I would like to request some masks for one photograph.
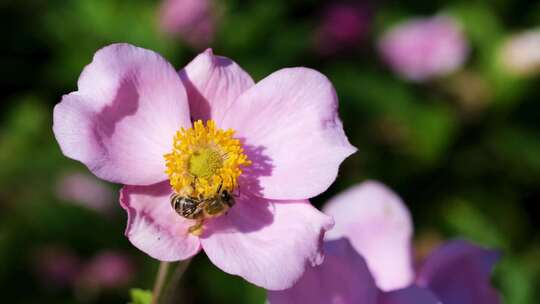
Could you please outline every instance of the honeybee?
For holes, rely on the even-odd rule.
[[[216,193],[216,196],[210,198],[202,199],[196,197],[184,196],[174,193],[171,197],[171,205],[176,212],[181,216],[188,219],[196,220],[196,223],[188,229],[189,232],[194,233],[199,232],[204,220],[210,218],[217,217],[226,213],[235,203],[234,197],[226,190],[221,190],[221,186]]]

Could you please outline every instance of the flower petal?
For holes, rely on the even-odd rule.
[[[417,279],[418,285],[425,286],[434,292],[441,300],[445,304],[492,304],[501,303],[498,293],[490,284],[490,277],[492,269],[500,257],[499,253],[495,251],[482,248],[463,240],[456,240],[447,243],[434,251],[427,259],[420,269]]]
[[[188,228],[195,222],[183,218],[176,213],[171,206],[170,201],[170,196],[172,192],[168,182],[164,182],[150,186],[126,186],[122,188],[120,199],[121,206],[127,211],[128,217],[128,222],[125,233],[132,244],[139,249],[152,257],[161,261],[174,261],[186,259],[196,254],[200,249],[200,242],[198,238],[187,232]]]
[[[339,166],[344,159],[357,150],[348,141],[337,113],[338,102],[335,91],[329,80],[323,75],[313,70],[305,68],[290,68],[280,70],[270,75],[242,94],[237,101],[233,103],[223,120],[222,127],[235,129],[239,138],[245,139],[245,146],[251,160],[266,163],[250,177],[258,179],[260,196],[271,199],[306,199],[325,191],[336,178]]]
[[[379,288],[386,291],[406,287],[412,282],[414,273],[412,268],[411,251],[412,224],[409,212],[399,197],[384,185],[373,181],[368,181],[350,189],[332,199],[323,209],[325,213],[334,217],[336,224],[334,228],[326,234],[327,239],[336,239],[344,236],[349,238],[354,248],[365,258]]]
[[[83,71],[78,82],[78,91],[65,95],[54,110],[54,121],[53,130],[63,152],[66,156],[82,162],[97,176],[112,182],[135,185],[149,185],[166,179],[163,155],[171,150],[173,135],[178,128],[190,126],[189,111],[185,90],[179,76],[170,64],[159,55],[151,51],[126,44],[114,44],[97,51],[92,61]]]
[[[406,288],[401,289],[389,292],[381,292],[379,299],[378,304],[442,304],[432,292],[426,289],[414,285]]]
[[[343,239],[325,242],[324,247],[326,253],[324,262],[320,265],[315,267],[309,267],[299,281],[290,289],[279,291],[268,291],[268,299],[270,304],[295,304],[299,303],[322,304],[348,304],[352,303],[373,304],[377,303],[377,296],[378,290],[371,276],[364,260],[351,246],[348,240],[344,238]]]
[[[323,233],[333,225],[333,220],[316,209],[307,201],[288,201],[274,202],[255,197],[250,197],[243,195],[238,200],[235,206],[225,215],[208,222],[201,239],[202,246],[211,261],[222,270],[228,273],[240,276],[252,283],[270,290],[278,290],[291,287],[300,277],[304,272],[306,266],[320,264],[322,260],[321,244]]]
[[[193,120],[201,119],[203,120],[214,119],[220,126],[223,114],[240,95],[249,88],[255,84],[252,78],[237,64],[229,58],[213,55],[212,49],[208,49],[196,57],[183,69],[179,73],[182,80],[187,90],[191,113]]]

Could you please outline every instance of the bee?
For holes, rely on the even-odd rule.
[[[184,196],[174,193],[171,197],[171,205],[176,212],[181,216],[187,219],[196,220],[196,223],[187,230],[190,232],[195,233],[199,232],[205,219],[217,217],[227,213],[230,208],[234,206],[235,200],[229,191],[225,190],[221,190],[221,185],[214,197],[206,198],[200,198],[189,196]]]

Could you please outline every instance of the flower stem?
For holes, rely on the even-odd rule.
[[[154,284],[152,295],[152,304],[158,304],[159,298],[164,286],[165,281],[166,281],[167,274],[170,263],[166,262],[161,262],[159,268],[157,275],[156,280]]]
[[[178,263],[178,264],[175,271],[171,277],[163,294],[163,304],[171,303],[172,299],[179,296],[175,294],[175,290],[180,280],[183,276],[189,265],[190,265],[191,259],[187,259]]]

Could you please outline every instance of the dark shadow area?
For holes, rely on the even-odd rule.
[[[117,124],[124,118],[135,114],[139,106],[139,99],[140,97],[135,83],[135,79],[128,78],[123,80],[116,91],[116,95],[110,105],[104,107],[98,115],[98,122],[100,123],[95,125],[95,132],[99,139],[103,135],[110,138],[114,133]]]

